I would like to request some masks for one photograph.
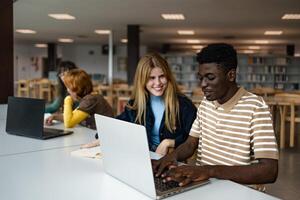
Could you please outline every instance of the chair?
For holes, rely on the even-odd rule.
[[[17,95],[20,97],[30,97],[30,81],[28,80],[19,80],[17,83]]]
[[[254,88],[250,91],[253,93],[260,96],[265,97],[272,96],[277,92],[274,88],[266,87],[258,87]]]
[[[111,96],[103,96],[105,100],[109,103],[112,108],[113,108],[113,97]]]
[[[130,98],[131,97],[117,97],[117,115],[121,114],[124,110],[126,105]]]
[[[282,150],[285,146],[285,123],[286,121],[290,123],[290,140],[289,145],[290,147],[294,147],[295,141],[295,123],[299,123],[300,121],[300,116],[296,115],[296,107],[300,105],[300,94],[282,93],[278,93],[280,94],[275,94],[274,99],[278,106],[279,106],[280,112],[280,147]]]
[[[113,87],[113,94],[118,97],[121,96],[125,96],[127,97],[131,95],[132,89],[133,88],[129,87],[129,85],[124,83],[119,83],[121,84],[114,84]]]
[[[39,90],[39,98],[44,99],[45,99],[49,102],[50,102],[52,98],[51,85],[51,81],[47,79],[42,79],[37,82],[37,83]]]

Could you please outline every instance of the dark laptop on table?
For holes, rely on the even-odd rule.
[[[154,199],[160,199],[179,193],[198,187],[207,183],[209,183],[209,180],[199,182],[195,182],[185,187],[179,187],[177,182],[173,182],[163,183],[161,179],[154,177],[153,173],[148,145],[146,130],[144,126],[139,125],[95,114],[95,118],[100,141],[100,147],[103,154],[103,163],[105,172],[126,184],[145,194]]]
[[[45,100],[41,99],[26,98],[20,97],[8,97],[8,102],[6,124],[6,132],[10,134],[40,139],[47,139],[67,135],[73,133],[73,131],[50,128],[44,128],[44,118]]]

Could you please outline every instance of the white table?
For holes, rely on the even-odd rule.
[[[73,200],[79,200],[86,199],[91,200],[95,199],[102,200],[127,199],[134,200],[149,200],[150,198],[108,175],[103,172],[102,160],[70,156],[70,152],[79,147],[67,147],[62,149],[55,149],[0,157],[0,189],[1,199],[18,200],[64,200],[68,199]],[[241,200],[270,200],[276,198],[235,183],[228,181],[213,179],[210,183],[199,188],[167,198],[173,200],[192,200],[207,199],[211,200],[218,199],[232,200],[236,199]]]
[[[93,141],[95,136],[96,130],[89,129],[81,126],[77,126],[73,129],[74,133],[73,134],[60,137],[43,140],[36,139],[20,136],[11,135],[6,133],[5,129],[6,125],[6,120],[0,120],[0,157],[10,155],[37,151],[50,149],[61,148],[71,146],[76,146],[87,143]],[[58,124],[50,127],[57,128],[63,128],[63,123]]]
[[[7,108],[7,104],[0,104],[0,120],[5,120],[6,118]]]

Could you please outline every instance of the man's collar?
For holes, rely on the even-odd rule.
[[[215,108],[221,107],[226,111],[230,111],[237,103],[246,92],[246,90],[242,87],[240,87],[237,91],[228,101],[223,104],[219,104],[216,100],[214,102],[213,100],[213,104],[217,107]]]

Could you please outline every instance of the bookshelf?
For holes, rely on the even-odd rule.
[[[268,87],[277,89],[281,89],[286,91],[293,90],[300,90],[300,57],[291,57],[271,55],[257,55],[239,54],[238,59],[237,80],[238,84],[244,87],[249,90],[259,87]],[[185,86],[189,89],[192,90],[197,87],[198,87],[199,83],[197,79],[198,64],[196,60],[196,56],[192,54],[166,54],[168,55],[163,55],[169,64],[174,76],[179,84]]]
[[[241,85],[248,89],[260,87],[269,87],[288,91],[289,90],[298,90],[300,86],[300,59],[293,57],[277,56],[245,55],[239,55],[239,63],[237,77],[237,82]]]
[[[182,85],[189,89],[192,89],[198,86],[197,74],[198,68],[198,66],[195,55],[185,54],[173,54],[171,55],[164,55],[164,57],[167,61],[168,62],[171,69],[178,84]]]

